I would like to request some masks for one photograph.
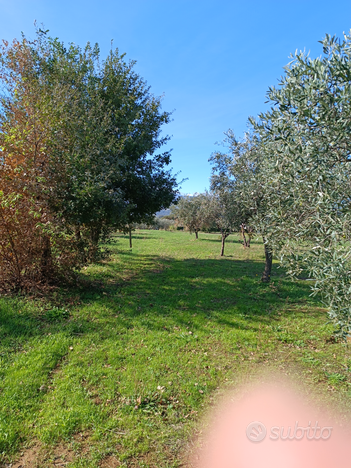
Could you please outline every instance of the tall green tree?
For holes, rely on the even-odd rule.
[[[177,182],[174,176],[170,172],[163,169],[163,162],[147,160],[145,161],[138,161],[137,166],[133,171],[129,169],[123,185],[123,193],[125,198],[128,202],[125,216],[121,218],[121,223],[119,227],[122,230],[129,233],[130,248],[132,248],[132,232],[134,225],[144,223],[152,225],[154,222],[155,213],[163,209],[167,209],[177,198]]]
[[[4,41],[0,49],[0,78],[1,82],[0,107],[0,287],[30,289],[69,275],[73,268],[81,265],[75,241],[70,228],[63,218],[55,216],[50,208],[53,183],[49,167],[49,150],[52,138],[52,130],[55,125],[55,115],[46,95],[38,78],[37,67],[37,54],[32,53],[34,45],[24,39],[20,41],[15,40],[11,43]]]
[[[273,250],[269,238],[269,233],[274,230],[271,217],[269,213],[270,195],[270,187],[267,191],[266,181],[264,173],[264,153],[260,137],[256,131],[251,127],[242,140],[237,139],[232,130],[228,130],[224,142],[227,148],[227,152],[214,152],[210,159],[212,165],[211,188],[215,193],[219,193],[224,200],[229,200],[223,206],[228,205],[227,212],[234,229],[239,230],[243,225],[249,226],[251,235],[253,231],[263,238],[265,253],[265,265],[261,280],[265,282],[270,281],[273,257]]]
[[[176,179],[167,168],[170,162],[170,153],[161,149],[169,138],[160,134],[162,126],[169,122],[170,114],[161,110],[161,99],[152,95],[145,81],[133,70],[134,62],[126,62],[117,50],[112,49],[105,60],[101,60],[99,47],[88,44],[82,49],[72,44],[66,47],[59,40],[50,38],[45,31],[39,29],[33,42],[25,38],[12,44],[4,43],[0,53],[0,77],[3,87],[0,106],[0,171],[5,174],[11,164],[12,192],[6,192],[0,187],[1,202],[7,210],[7,220],[13,219],[17,227],[16,240],[24,239],[29,230],[19,233],[20,225],[13,215],[17,213],[15,205],[20,200],[32,201],[33,209],[26,210],[33,214],[37,222],[31,221],[31,235],[36,236],[42,228],[42,245],[32,259],[35,264],[41,264],[43,272],[55,263],[61,263],[64,256],[56,248],[59,239],[75,240],[69,244],[74,252],[78,248],[79,254],[71,265],[75,266],[97,257],[100,236],[107,236],[112,230],[148,216],[172,202],[176,195]],[[11,239],[0,245],[4,247],[4,258],[10,258],[6,252],[11,246]],[[24,271],[28,269],[17,266],[15,270]],[[34,259],[35,255],[41,256],[41,260]]]
[[[350,241],[351,153],[351,36],[346,34],[342,40],[327,35],[322,42],[323,56],[312,60],[306,53],[298,53],[292,57],[292,62],[287,66],[277,88],[270,88],[268,98],[272,106],[271,110],[260,115],[254,125],[262,143],[262,179],[270,201],[267,214],[271,220],[270,241],[280,255],[281,260],[292,276],[304,274],[314,279],[314,291],[321,294],[329,308],[329,314],[337,329],[344,336],[351,332]]]
[[[133,71],[134,62],[127,63],[117,50],[111,50],[106,60],[100,62],[98,45],[93,48],[88,44],[83,50],[73,45],[67,49],[56,40],[49,39],[50,56],[45,58],[43,74],[47,84],[58,83],[69,86],[66,105],[61,108],[63,124],[57,130],[53,146],[52,168],[55,174],[57,165],[67,168],[67,178],[61,178],[57,186],[54,209],[75,224],[79,235],[88,229],[92,243],[96,246],[101,235],[115,228],[129,228],[133,223],[149,221],[159,209],[169,206],[176,196],[176,179],[166,168],[170,161],[170,151],[159,151],[169,138],[160,135],[161,127],[169,122],[170,114],[161,110],[161,99],[152,95],[144,80]]]

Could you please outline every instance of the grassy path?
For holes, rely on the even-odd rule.
[[[219,258],[220,242],[217,234],[200,234],[200,240],[182,232],[138,231],[134,236],[132,253],[128,248],[128,239],[122,235],[116,235],[112,258],[107,262],[91,266],[82,273],[92,282],[86,288],[56,291],[50,299],[4,297],[0,301],[0,465],[51,467],[56,466],[77,467],[180,467],[182,451],[196,430],[199,420],[218,390],[251,378],[262,368],[271,367],[288,374],[298,373],[301,382],[316,389],[322,405],[328,402],[342,405],[346,414],[350,414],[351,404],[349,390],[351,359],[349,349],[343,344],[330,341],[331,327],[326,325],[326,313],[316,298],[311,298],[308,284],[304,282],[292,283],[275,266],[271,284],[262,284],[259,280],[263,267],[263,246],[254,242],[250,250],[243,250],[236,235],[229,238],[224,258]]]

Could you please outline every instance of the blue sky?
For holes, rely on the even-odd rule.
[[[283,71],[282,67],[288,63],[290,53],[304,48],[314,56],[321,55],[321,46],[318,42],[327,33],[339,36],[351,29],[351,1],[264,1],[254,0],[250,2],[221,0],[214,1],[204,0],[133,0],[127,1],[113,0],[87,1],[77,0],[54,2],[46,0],[0,0],[1,38],[9,40],[20,36],[22,30],[27,37],[34,37],[34,20],[45,25],[52,35],[66,42],[73,42],[82,46],[88,41],[99,44],[104,58],[113,39],[114,45],[130,59],[137,61],[135,69],[148,83],[154,95],[164,95],[163,110],[173,111],[173,122],[163,129],[171,137],[173,172],[181,172],[178,179],[189,178],[182,185],[182,193],[201,192],[208,188],[211,169],[208,160],[212,152],[217,150],[216,142],[222,141],[226,130],[231,127],[238,137],[245,131],[248,116],[255,115],[266,109],[265,96],[268,87],[276,84]]]

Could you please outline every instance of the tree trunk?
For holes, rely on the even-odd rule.
[[[250,248],[251,238],[252,240],[253,235],[253,231],[252,227],[248,226],[247,229],[248,239],[247,243],[247,247]]]
[[[87,259],[86,257],[86,253],[84,249],[84,243],[82,240],[81,232],[80,227],[78,224],[75,228],[75,235],[76,241],[78,245],[78,249],[81,255],[81,256],[83,263],[86,263]]]
[[[101,232],[101,228],[99,227],[92,227],[91,230],[90,234],[92,243],[97,247],[99,240]]]
[[[81,235],[80,226],[78,225],[76,226],[75,227],[75,233],[76,241],[79,242],[81,241]]]
[[[48,280],[52,275],[52,257],[50,241],[50,237],[46,235],[43,239],[43,249],[41,257],[41,274],[43,279]]]
[[[250,244],[251,238],[249,235],[247,242],[247,247],[250,248]]]
[[[241,224],[240,229],[241,227],[241,232],[243,239],[243,243],[244,247],[247,247],[247,243],[245,233],[245,225],[243,224]]]
[[[93,226],[90,229],[90,238],[91,242],[89,255],[88,256],[90,261],[94,261],[97,257],[98,247],[101,231],[101,227]]]
[[[198,239],[198,232],[196,229],[195,232],[196,239]]]
[[[224,256],[225,238],[226,239],[227,236],[226,236],[222,234],[222,241],[221,250],[221,254],[219,255]]]
[[[268,282],[270,281],[272,265],[273,255],[273,253],[270,247],[265,242],[264,246],[265,252],[265,267],[261,278],[262,282]],[[263,240],[265,241],[264,237]]]
[[[244,247],[248,247],[248,245],[245,234],[244,229],[242,232],[243,237]]]
[[[129,232],[129,248],[132,249],[132,231],[130,227]]]

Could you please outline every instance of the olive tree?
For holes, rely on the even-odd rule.
[[[351,35],[345,35],[341,41],[327,35],[322,42],[323,56],[313,59],[304,53],[296,53],[287,67],[278,87],[269,89],[268,98],[272,106],[271,110],[260,115],[257,121],[252,121],[261,142],[262,161],[260,172],[266,195],[269,199],[266,214],[272,221],[268,234],[269,241],[279,253],[281,260],[293,277],[304,272],[315,280],[313,288],[315,293],[321,293],[329,309],[329,315],[340,333],[344,336],[351,332],[351,282],[350,255],[351,141]]]
[[[171,210],[172,214],[177,218],[179,223],[183,224],[190,232],[195,234],[196,239],[198,239],[198,232],[201,230],[204,223],[205,214],[204,207],[205,198],[203,194],[197,194],[192,196],[183,196],[179,198],[177,205],[172,205]]]
[[[208,229],[214,228],[221,233],[221,248],[220,255],[223,256],[225,247],[225,241],[230,234],[239,230],[240,219],[235,202],[232,196],[232,193],[227,190],[222,190],[218,189],[214,191],[204,193],[203,212],[203,225]]]
[[[251,127],[242,140],[237,139],[231,129],[227,131],[224,143],[227,147],[227,151],[213,153],[210,160],[213,166],[211,180],[211,189],[230,200],[232,215],[235,220],[235,228],[243,230],[243,226],[249,226],[251,236],[253,231],[262,236],[265,250],[265,266],[261,280],[267,283],[270,279],[272,266],[273,252],[272,246],[269,241],[269,233],[272,229],[272,220],[268,209],[270,202],[270,191],[268,191],[264,182],[264,154],[259,136]]]

